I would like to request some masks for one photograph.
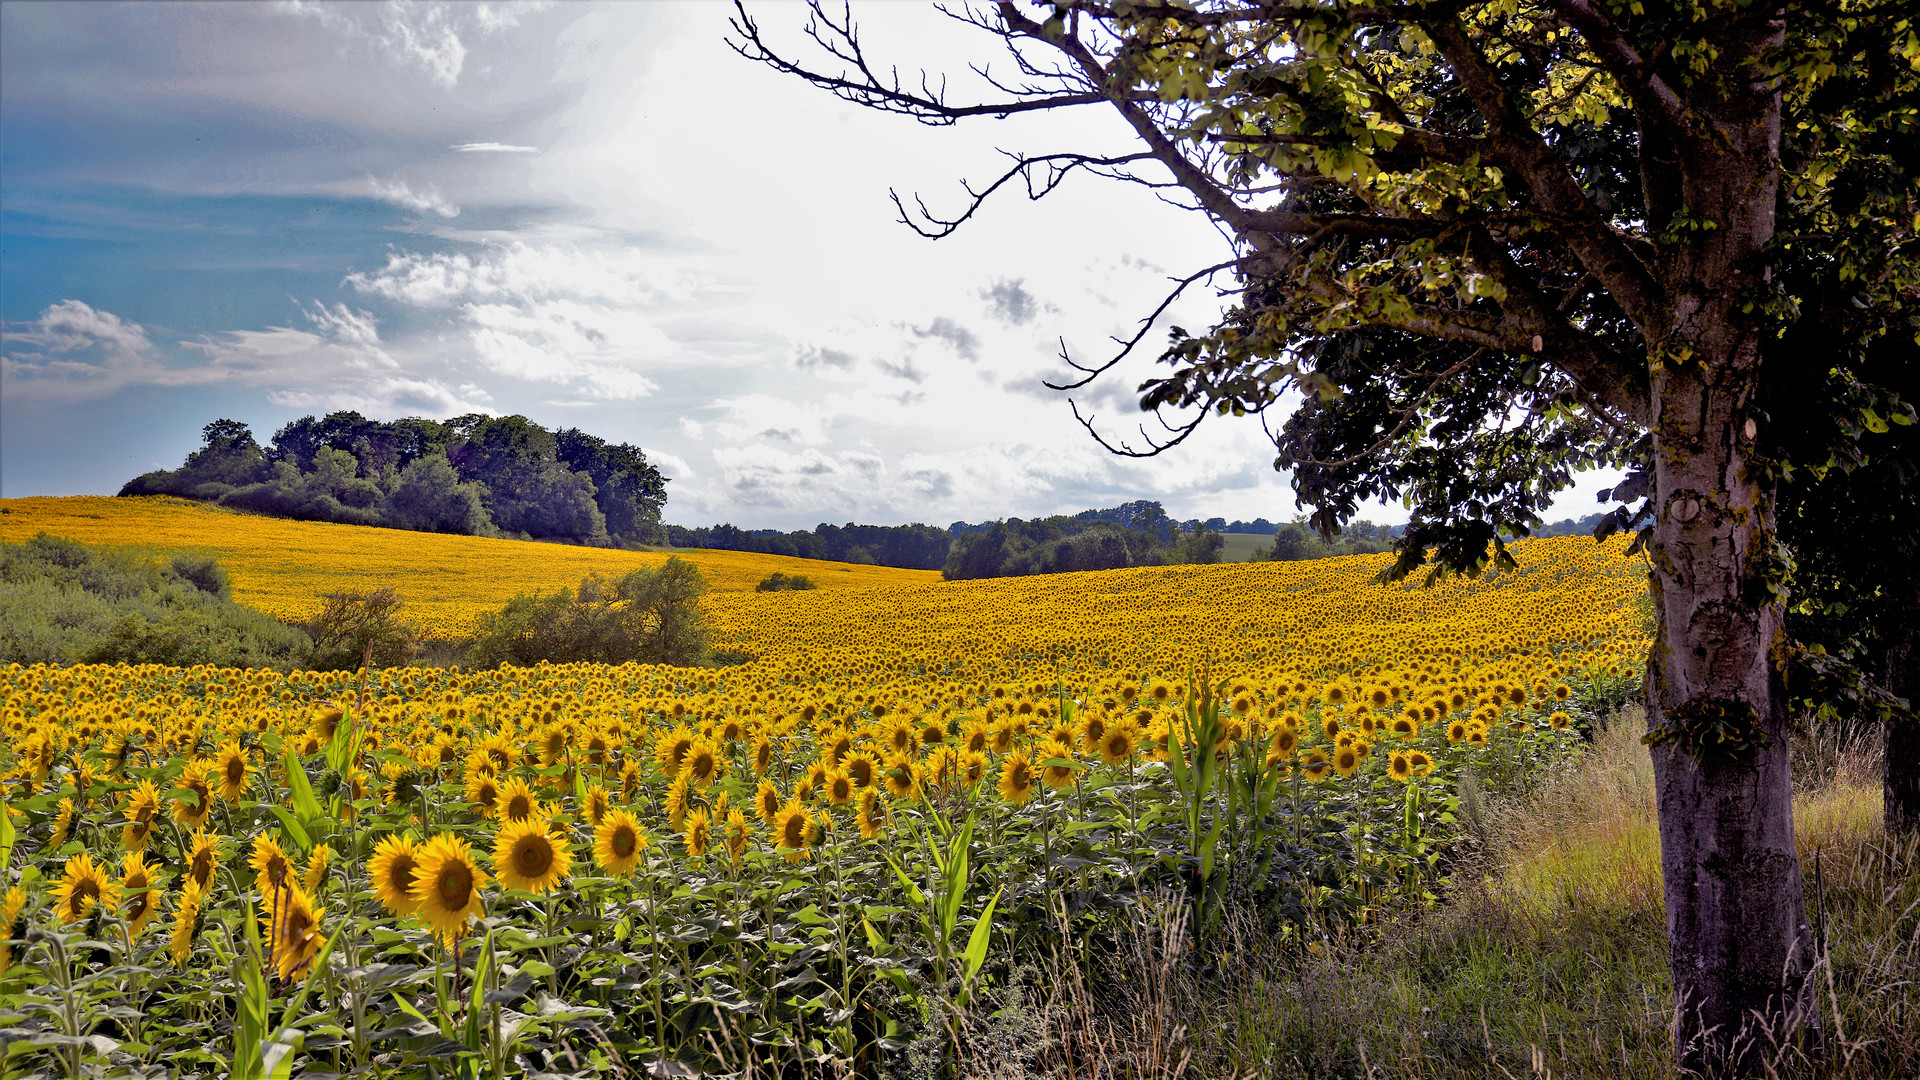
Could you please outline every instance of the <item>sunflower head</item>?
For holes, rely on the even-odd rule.
[[[506,823],[497,835],[493,853],[495,875],[504,887],[544,894],[557,886],[571,871],[568,839],[548,833],[546,821],[532,818]]]
[[[1396,752],[1390,757],[1387,770],[1389,776],[1398,781],[1406,782],[1412,779],[1413,775],[1411,759],[1407,754]]]
[[[595,830],[595,856],[602,869],[617,876],[629,875],[639,863],[648,840],[631,813],[622,807],[609,812]]]
[[[474,862],[469,844],[453,836],[444,833],[419,848],[418,866],[410,893],[417,915],[445,941],[452,944],[463,933],[469,921],[481,913],[481,891],[489,880]]]
[[[706,854],[711,840],[711,821],[706,810],[695,810],[688,814],[684,824],[683,835],[686,851],[689,857],[700,858]]]
[[[1031,760],[1023,753],[1015,752],[1008,755],[1001,763],[999,790],[1002,800],[1012,805],[1023,805],[1033,797],[1036,778]]]
[[[143,852],[133,851],[124,855],[122,878],[118,886],[123,914],[129,925],[130,932],[137,936],[154,914],[160,895],[159,891],[153,888],[152,868],[146,866]]]
[[[271,958],[277,974],[284,981],[304,981],[325,941],[320,932],[321,913],[304,890],[296,884],[273,895],[267,908],[268,936],[271,946]]]
[[[70,857],[65,864],[62,877],[55,890],[55,910],[61,922],[70,924],[83,918],[99,905],[111,910],[115,905],[117,887],[93,860],[91,855],[85,852]]]
[[[799,862],[805,859],[812,844],[813,832],[813,818],[807,808],[798,801],[790,801],[780,810],[772,824],[777,849],[790,862]]]
[[[418,871],[418,850],[411,837],[401,834],[393,834],[382,839],[376,846],[368,867],[368,872],[375,895],[390,912],[397,916],[410,914],[416,909],[411,890]]]

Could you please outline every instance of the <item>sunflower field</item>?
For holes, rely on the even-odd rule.
[[[0,672],[6,814],[0,814],[2,1059],[9,1074],[138,1076],[885,1075],[902,1062],[940,1062],[953,1017],[990,1008],[1025,959],[1098,941],[1144,897],[1179,897],[1202,936],[1229,906],[1260,911],[1280,943],[1300,948],[1389,906],[1428,902],[1447,870],[1464,793],[1525,785],[1579,748],[1581,727],[1634,691],[1647,643],[1634,603],[1645,573],[1618,548],[1573,538],[1517,544],[1518,571],[1424,588],[1372,585],[1384,556],[1296,563],[1148,568],[1034,578],[708,596],[709,619],[749,663],[718,669],[587,665],[477,671],[413,668],[352,674],[151,667],[18,667]]]

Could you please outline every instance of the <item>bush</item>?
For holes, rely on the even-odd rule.
[[[230,601],[225,570],[209,557],[181,554],[164,561],[138,552],[91,548],[71,540],[42,534],[23,544],[0,545],[0,662],[208,664],[231,667],[300,667],[307,655],[307,639],[297,630]]]
[[[499,611],[483,616],[469,654],[474,665],[592,662],[614,663],[637,662],[693,666],[706,659],[707,627],[697,601],[707,588],[697,568],[675,555],[658,567],[639,568],[616,582],[595,576],[584,579],[577,593],[564,588],[550,594],[522,593]]]
[[[756,591],[809,590],[817,588],[816,584],[805,575],[797,574],[789,576],[780,571],[776,571],[756,585]]]
[[[304,627],[313,644],[312,667],[316,670],[353,670],[404,665],[417,649],[418,628],[400,617],[402,602],[392,588],[384,587],[368,592],[343,592],[326,595],[324,607]]]

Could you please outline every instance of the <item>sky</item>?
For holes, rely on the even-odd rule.
[[[1291,519],[1299,510],[1257,421],[1216,419],[1175,451],[1140,461],[1107,454],[1074,419],[1069,397],[1111,438],[1138,432],[1134,385],[1151,374],[1159,329],[1134,358],[1072,395],[1046,389],[1065,372],[1059,353],[1103,360],[1180,277],[1232,254],[1206,219],[1129,185],[1076,176],[1042,201],[1006,191],[953,236],[931,242],[897,222],[890,190],[948,213],[1004,168],[1002,151],[1123,151],[1130,135],[1109,109],[931,127],[862,109],[740,57],[728,47],[730,7],[715,3],[291,3],[252,4],[4,3],[0,20],[0,496],[110,494],[136,473],[177,466],[215,417],[248,422],[262,442],[295,417],[346,408],[377,418],[511,413],[641,446],[669,478],[668,522],[790,529],[828,522],[891,524],[1041,515],[1157,498],[1174,518]],[[917,3],[855,5],[868,54],[947,76],[951,100],[987,92],[968,64],[999,61],[996,41]],[[749,7],[773,41],[800,52],[806,12],[792,4]],[[1592,474],[1557,503],[1555,517],[1589,514],[1611,476]],[[1203,290],[1174,305],[1165,325],[1207,326],[1219,303]],[[1402,507],[1381,506],[1372,520],[1404,522]]]

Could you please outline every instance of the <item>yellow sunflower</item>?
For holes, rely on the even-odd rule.
[[[131,791],[123,808],[126,823],[123,828],[122,843],[126,850],[142,850],[149,837],[159,809],[159,793],[151,780],[144,780]]]
[[[291,885],[294,877],[292,864],[274,836],[263,832],[254,841],[249,864],[256,872],[255,888],[263,896],[268,896]]]
[[[279,978],[284,981],[304,981],[326,939],[320,934],[321,913],[304,890],[296,884],[273,895],[267,910],[267,930],[271,947],[271,961]]]
[[[1434,764],[1430,756],[1421,750],[1412,750],[1407,755],[1410,768],[1414,776],[1425,776],[1430,774],[1434,768]]]
[[[1332,763],[1324,750],[1314,749],[1308,751],[1301,760],[1300,767],[1302,773],[1312,782],[1319,782],[1331,775],[1333,768]]]
[[[589,824],[596,827],[600,824],[612,805],[611,800],[604,788],[596,783],[587,789],[585,806]]]
[[[594,849],[596,860],[607,873],[624,876],[632,872],[640,861],[648,839],[631,813],[622,807],[610,811],[596,828]]]
[[[84,852],[71,857],[66,861],[62,877],[54,892],[55,909],[62,923],[70,924],[84,918],[97,904],[111,910],[114,906],[116,887],[94,862],[91,855]]]
[[[123,859],[123,874],[117,888],[122,900],[123,914],[132,935],[138,936],[153,915],[161,894],[153,885],[152,869],[146,865],[143,853],[137,851],[126,853]]]
[[[0,970],[2,974],[10,967],[15,943],[23,943],[26,929],[25,910],[28,898],[25,889],[20,886],[12,886],[0,901],[0,936]]]
[[[521,778],[512,778],[500,787],[498,801],[494,805],[495,817],[503,823],[522,821],[537,816],[540,807],[530,787]]]
[[[209,890],[220,860],[218,840],[203,829],[195,832],[191,838],[187,862],[186,874],[203,894]]]
[[[683,838],[688,857],[702,857],[706,854],[711,838],[711,825],[708,813],[703,810],[694,810],[686,816],[683,831]]]
[[[751,825],[742,811],[735,809],[728,813],[724,835],[724,842],[730,859],[737,862],[742,858],[747,848],[751,833]]]
[[[783,804],[778,794],[776,785],[770,780],[762,780],[756,789],[753,799],[753,805],[756,813],[765,824],[772,825]]]
[[[842,806],[851,801],[857,787],[848,771],[836,768],[827,775],[825,786],[828,802],[833,806]]]
[[[1351,777],[1357,770],[1362,758],[1357,748],[1358,744],[1337,748],[1332,758],[1333,768],[1341,777]]]
[[[556,887],[571,871],[569,842],[565,837],[549,834],[545,820],[530,819],[505,824],[498,833],[492,855],[496,876],[503,886],[535,893],[544,893]]]
[[[1077,769],[1074,765],[1051,764],[1041,766],[1040,775],[1043,783],[1051,789],[1060,790],[1073,785]],[[1042,760],[1070,761],[1072,751],[1067,745],[1057,742],[1052,742],[1045,745],[1038,753]]]
[[[1134,751],[1134,742],[1133,733],[1130,727],[1122,725],[1109,728],[1100,736],[1096,749],[1104,761],[1112,765],[1124,764],[1130,760]]]
[[[304,888],[310,892],[319,892],[324,882],[332,853],[329,844],[322,843],[314,847],[310,854],[303,878]]]
[[[50,833],[47,849],[52,852],[64,845],[68,837],[75,811],[75,807],[72,798],[63,798],[60,803],[57,814]]]
[[[1008,755],[1001,763],[999,783],[999,792],[1003,801],[1011,805],[1023,805],[1032,799],[1035,787],[1035,777],[1031,760],[1022,752],[1016,751]]]
[[[193,938],[197,932],[203,893],[190,879],[184,887],[175,910],[174,921],[169,940],[169,953],[174,967],[184,969],[191,959]]]
[[[681,771],[697,787],[706,788],[725,774],[725,767],[718,748],[708,742],[698,741],[691,748],[684,759]]]
[[[248,757],[237,741],[228,741],[219,748],[217,755],[217,771],[220,783],[219,794],[226,801],[234,801],[243,793],[247,784],[249,769]]]
[[[444,834],[433,839],[418,849],[418,865],[410,894],[415,906],[415,913],[450,946],[462,934],[468,922],[481,913],[481,891],[489,880],[475,864],[468,843],[448,834]]]
[[[902,756],[888,762],[883,784],[888,793],[900,799],[910,799],[918,793],[920,781],[919,768],[911,758]]]
[[[404,834],[386,836],[376,845],[368,866],[368,873],[375,895],[392,914],[399,916],[412,914],[416,906],[411,891],[418,869],[418,850],[412,838]]]
[[[1390,757],[1387,771],[1389,776],[1396,780],[1403,782],[1411,781],[1413,774],[1411,759],[1408,754],[1396,752]]]
[[[813,819],[807,808],[798,801],[790,801],[780,810],[772,824],[777,849],[788,862],[800,862],[807,859],[813,836]]]
[[[192,792],[191,800],[178,800],[173,804],[172,815],[177,822],[191,828],[197,828],[205,824],[212,812],[213,786],[213,764],[205,761],[195,761],[187,765],[175,786]]]

